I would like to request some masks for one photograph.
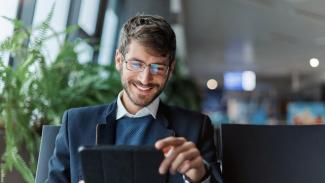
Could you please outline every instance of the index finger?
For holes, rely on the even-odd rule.
[[[155,143],[155,147],[159,150],[163,149],[167,147],[174,146],[178,146],[184,143],[185,141],[186,143],[186,139],[182,137],[169,137],[159,140]]]

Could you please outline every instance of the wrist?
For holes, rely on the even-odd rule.
[[[205,162],[204,164],[205,174],[204,175],[199,182],[203,182],[204,181],[208,178],[209,178],[211,174],[210,168]]]
[[[211,174],[210,172],[211,172],[209,167],[205,162],[204,165],[201,171],[199,172],[202,172],[202,177],[200,179],[196,180],[194,180],[189,177],[185,174],[184,175],[185,180],[187,180],[187,182],[192,183],[200,183],[204,181],[208,178],[209,178]]]

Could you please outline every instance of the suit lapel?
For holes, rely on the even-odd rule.
[[[99,144],[114,145],[115,141],[116,127],[116,115],[117,105],[116,100],[110,105],[109,105],[104,115],[105,115],[105,122],[101,122],[97,125],[96,130],[96,144]]]
[[[159,107],[157,113],[157,121],[161,123],[166,129],[165,131],[164,129],[164,136],[167,137],[172,136],[176,136],[176,134],[173,128],[172,127],[171,121],[169,120],[168,119],[168,114],[167,107],[164,103],[160,101]]]

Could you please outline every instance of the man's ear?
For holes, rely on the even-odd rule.
[[[173,74],[175,68],[176,60],[173,60],[171,65],[170,66],[169,71],[168,80],[170,80]]]
[[[120,71],[122,69],[123,65],[123,58],[122,53],[118,50],[120,49],[116,49],[115,56],[115,67],[117,71]]]

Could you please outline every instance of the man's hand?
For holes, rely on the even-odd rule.
[[[193,142],[188,141],[182,137],[168,137],[155,142],[155,146],[158,150],[162,150],[164,152],[165,158],[160,165],[159,172],[164,175],[168,171],[174,174],[177,172],[187,176],[192,182],[197,182],[201,180],[204,176],[206,174],[206,170],[203,162],[203,158],[201,156],[199,151]]]

